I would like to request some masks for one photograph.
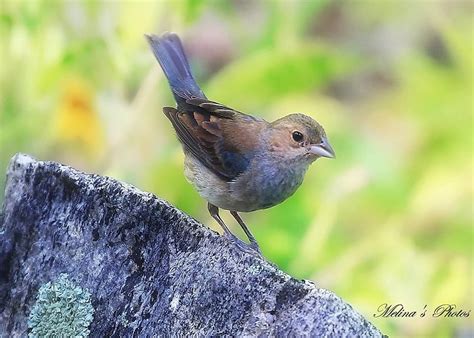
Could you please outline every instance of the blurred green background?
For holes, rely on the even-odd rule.
[[[388,335],[398,337],[446,337],[472,334],[472,315],[468,318],[373,318],[380,303],[403,304],[408,311],[432,310],[439,304],[452,303],[465,310],[473,310],[473,119],[473,4],[469,1],[210,1],[102,2],[2,1],[0,14],[1,61],[0,106],[0,174],[3,178],[10,157],[17,152],[25,152],[43,160],[56,160],[84,170],[124,180],[167,200],[210,227],[219,228],[207,213],[206,204],[183,178],[183,153],[161,108],[175,105],[164,77],[142,34],[175,31],[181,35],[197,78],[209,98],[271,121],[291,112],[305,112],[323,124],[338,155],[337,160],[320,160],[310,168],[304,183],[294,196],[275,208],[244,215],[268,259],[295,277],[311,279],[319,286],[335,291]],[[225,220],[239,233],[236,223],[225,214]]]

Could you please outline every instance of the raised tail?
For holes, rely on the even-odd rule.
[[[171,33],[165,33],[161,36],[151,35],[145,35],[155,56],[164,72],[166,76],[172,91],[178,104],[187,99],[196,98],[206,98],[194,79],[182,45],[178,35]]]

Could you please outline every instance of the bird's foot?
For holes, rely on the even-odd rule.
[[[224,236],[225,237],[235,245],[242,251],[257,257],[263,259],[263,256],[259,247],[257,243],[255,242],[248,244],[243,241],[231,233],[225,233]]]
[[[251,242],[250,242],[248,246],[251,248],[261,256],[263,257],[261,250],[257,242],[255,241]]]

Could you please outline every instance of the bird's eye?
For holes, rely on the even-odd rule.
[[[301,142],[303,139],[303,134],[298,131],[294,131],[292,134],[292,136],[293,140],[297,142]]]

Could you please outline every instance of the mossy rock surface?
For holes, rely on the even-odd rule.
[[[29,337],[87,337],[90,332],[88,328],[93,318],[93,308],[91,302],[91,296],[89,292],[76,285],[69,279],[67,274],[61,274],[56,281],[46,283],[39,289],[35,304],[29,315],[28,325],[30,330]]]
[[[95,312],[89,328],[91,336],[154,336],[187,335],[220,336],[225,335],[242,336],[273,335],[280,336],[381,336],[380,332],[349,305],[331,292],[317,287],[310,282],[296,280],[266,261],[242,252],[222,237],[155,196],[109,178],[96,175],[88,175],[57,163],[37,161],[25,155],[18,155],[12,159],[8,172],[5,201],[0,221],[0,331],[8,336],[25,336],[29,333],[27,320],[34,308],[38,292],[43,285],[58,278],[63,273],[81,289],[91,291],[90,300]]]

